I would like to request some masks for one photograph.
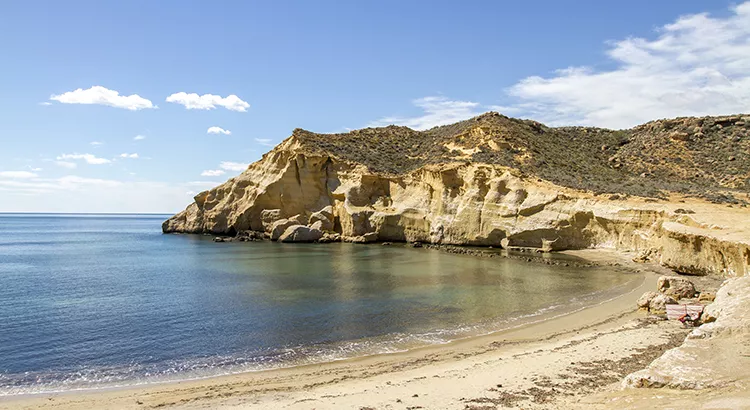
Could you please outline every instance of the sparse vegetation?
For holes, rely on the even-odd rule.
[[[563,186],[592,191],[598,194],[615,193],[661,198],[665,191],[679,192],[725,203],[745,202],[732,193],[750,192],[750,116],[687,118],[654,121],[628,130],[613,130],[589,127],[565,127],[551,128],[535,121],[515,119],[491,112],[468,120],[423,131],[396,126],[363,129],[341,134],[318,134],[298,129],[294,134],[311,150],[325,153],[338,159],[364,164],[374,172],[389,174],[403,174],[427,165],[467,161],[500,165],[519,169],[524,175],[532,175]]]

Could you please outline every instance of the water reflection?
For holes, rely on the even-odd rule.
[[[618,286],[630,278],[612,271],[529,264],[510,259],[452,255],[433,250],[394,246],[341,244],[213,243],[210,237],[186,235],[161,235],[157,218],[61,218],[0,220],[0,353],[0,392],[4,383],[11,385],[60,382],[85,383],[153,377],[191,372],[265,366],[291,360],[304,361],[399,348],[490,329],[503,320],[533,313],[548,306],[568,303],[573,298]]]

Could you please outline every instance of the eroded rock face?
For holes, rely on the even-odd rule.
[[[674,276],[661,276],[657,282],[657,288],[659,292],[676,299],[687,298],[691,298],[697,293],[694,285],[692,282],[685,278]]]
[[[719,231],[695,222],[696,215],[674,213],[681,206],[591,195],[522,175],[517,171],[493,164],[462,162],[428,165],[400,175],[375,174],[362,164],[340,160],[329,155],[311,151],[293,135],[240,175],[215,188],[196,195],[195,202],[163,224],[163,232],[210,233],[227,236],[245,230],[264,231],[277,240],[291,224],[313,226],[318,230],[338,233],[342,238],[377,237],[379,241],[491,246],[522,246],[556,250],[598,247],[648,251],[649,259],[684,273],[703,274],[741,275],[750,271],[750,243],[724,238]]]

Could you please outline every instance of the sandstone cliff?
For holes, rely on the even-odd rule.
[[[508,118],[492,112],[467,121],[422,132],[395,126],[327,135],[298,130],[238,176],[213,189],[195,195],[195,202],[163,224],[164,232],[209,233],[229,236],[248,230],[269,232],[289,217],[299,225],[321,210],[331,209],[330,231],[347,240],[415,241],[445,244],[542,247],[542,242],[556,250],[605,247],[643,251],[642,258],[656,260],[682,273],[742,275],[750,271],[750,231],[745,222],[750,214],[743,206],[750,188],[750,118],[744,116],[692,118],[659,121],[623,131],[576,127],[550,128],[535,122]]]

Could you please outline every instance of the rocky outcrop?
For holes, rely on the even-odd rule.
[[[670,276],[661,276],[657,282],[657,288],[659,292],[676,299],[687,298],[691,298],[696,295],[696,290],[694,284],[684,277]]]
[[[297,215],[286,219],[281,219],[274,221],[269,221],[268,226],[270,226],[270,238],[275,241],[279,239],[282,235],[289,227],[297,225],[303,225],[305,218],[299,215]]]
[[[309,219],[309,223],[311,227],[318,229],[322,231],[334,231],[334,218],[333,209],[330,205],[325,207],[321,210],[317,212],[312,213]]]
[[[742,275],[750,271],[750,243],[734,222],[748,219],[745,210],[701,202],[685,204],[617,195],[599,195],[559,185],[503,164],[503,155],[512,155],[521,164],[542,147],[520,145],[523,141],[509,137],[516,131],[528,139],[531,132],[548,133],[552,130],[515,120],[497,119],[496,115],[463,124],[454,130],[442,127],[427,134],[420,134],[402,127],[366,130],[351,134],[331,136],[330,142],[320,135],[299,130],[238,176],[215,188],[196,195],[192,205],[163,224],[163,232],[207,233],[230,236],[245,230],[262,231],[277,239],[292,225],[304,225],[316,230],[338,234],[341,240],[360,242],[382,241],[484,246],[531,247],[547,250],[576,249],[602,247],[636,251],[649,250],[647,257],[681,273],[698,274]],[[403,159],[393,158],[391,164],[408,161],[402,172],[392,172],[373,159],[380,151],[387,153],[393,144],[403,144],[404,138],[414,138],[416,148],[407,147]],[[450,139],[454,151],[432,159],[420,156],[420,152],[429,152],[422,137]],[[360,158],[336,145],[353,142],[356,137],[361,137],[359,152],[371,152]],[[470,140],[477,145],[469,162],[455,149]],[[706,221],[724,214],[728,223],[720,226]],[[377,137],[395,135],[387,144],[379,144]],[[688,204],[692,214],[682,213]],[[492,156],[482,156],[480,152],[492,152]]]
[[[693,330],[682,345],[668,351],[649,365],[646,369],[628,375],[623,382],[624,387],[668,387],[680,389],[699,389],[725,386],[733,383],[737,388],[747,389],[747,382],[750,378],[750,348],[747,343],[750,338],[750,298],[750,276],[731,279],[718,290],[715,302],[705,308],[702,319],[709,322]]]
[[[665,294],[654,292],[645,292],[637,301],[637,306],[642,309],[646,309],[651,312],[657,312],[662,313],[666,311],[666,305],[673,304],[678,304],[677,300],[671,296]]]
[[[317,241],[323,237],[323,232],[317,229],[316,229],[302,225],[292,225],[287,228],[278,240],[282,242],[313,242]]]

